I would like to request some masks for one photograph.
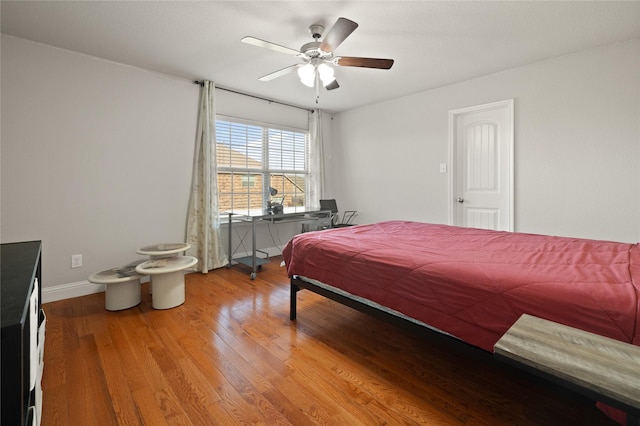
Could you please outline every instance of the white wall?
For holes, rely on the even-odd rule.
[[[189,82],[2,35],[2,101],[1,238],[3,243],[36,239],[43,240],[43,287],[84,281],[91,273],[140,258],[135,252],[138,247],[157,242],[184,240],[198,105],[198,88]],[[83,254],[83,268],[70,269],[71,254]]]
[[[359,210],[358,222],[365,223],[393,219],[405,219],[441,223],[448,222],[448,175],[439,173],[439,164],[448,162],[448,110],[513,98],[515,103],[515,227],[517,231],[636,242],[640,240],[640,39],[541,62],[438,89],[348,111],[335,116],[333,122],[333,147],[335,182],[330,191],[337,198],[341,209]]]

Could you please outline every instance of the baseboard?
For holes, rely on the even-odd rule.
[[[45,303],[72,298],[88,295],[101,292],[104,292],[104,284],[95,284],[85,281],[63,284],[55,286],[42,288],[42,303]]]

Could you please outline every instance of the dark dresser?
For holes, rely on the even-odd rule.
[[[44,332],[46,319],[41,307],[41,241],[36,241],[1,244],[0,251],[1,343],[1,425],[27,425],[40,424],[40,416],[42,404],[42,390],[40,385],[43,366]]]

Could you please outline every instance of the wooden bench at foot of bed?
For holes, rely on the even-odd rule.
[[[567,387],[590,398],[604,402],[627,413],[627,425],[640,426],[640,347],[525,314],[503,335],[494,347],[495,357],[544,378]]]

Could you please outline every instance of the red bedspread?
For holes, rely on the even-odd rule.
[[[524,312],[529,314],[620,340],[640,345],[639,301],[640,291],[640,249],[637,245],[612,242],[493,231],[400,221],[382,223],[301,234],[292,239],[285,248],[283,253],[289,276],[298,275],[314,279],[383,305],[442,330],[484,350],[492,351],[495,343]]]

